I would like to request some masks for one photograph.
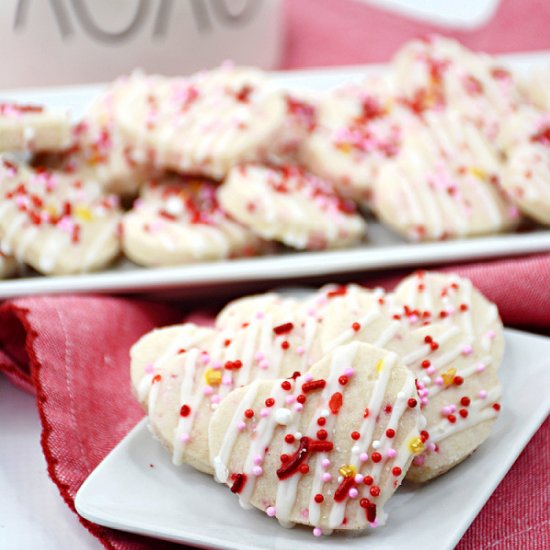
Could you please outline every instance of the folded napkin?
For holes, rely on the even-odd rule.
[[[154,327],[177,322],[189,312],[147,301],[101,296],[60,296],[56,297],[33,297],[11,300],[0,305],[0,367],[14,383],[27,390],[35,392],[42,425],[42,447],[48,463],[48,471],[68,506],[74,511],[74,498],[81,484],[106,455],[144,415],[131,394],[129,375],[129,348],[140,336]],[[548,501],[550,445],[550,424],[547,420],[463,538],[458,548],[550,547]],[[534,327],[541,331],[550,331],[550,254],[511,260],[466,265],[445,269],[471,278],[475,285],[499,306],[504,322],[509,325]],[[109,549],[182,548],[177,546],[104,528],[81,519],[82,523]],[[355,279],[369,286],[382,285],[390,290],[402,277],[393,275],[361,276]]]

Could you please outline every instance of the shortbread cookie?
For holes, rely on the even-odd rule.
[[[63,157],[61,169],[73,173],[79,173],[97,181],[106,192],[127,196],[137,196],[140,187],[153,171],[147,160],[147,151],[135,148],[123,138],[116,122],[116,116],[134,85],[134,79],[140,78],[136,76],[118,80],[90,105],[84,117],[73,129],[73,142],[69,150]]]
[[[83,180],[76,176],[40,170],[34,171],[4,159],[0,163],[0,241],[3,254],[11,254],[19,261],[27,264],[43,274],[70,274],[95,270],[105,266],[119,254],[119,230],[120,216],[116,197],[104,195],[100,186],[94,182]]]
[[[12,103],[0,102],[0,152],[7,151],[59,151],[69,147],[71,136],[70,116],[66,113],[56,113],[47,110],[41,106]]]
[[[8,256],[0,252],[0,279],[5,278],[12,276],[17,272],[18,266],[18,262],[12,256]]]
[[[224,66],[216,70],[200,72],[188,78],[137,77],[133,79],[131,92],[117,111],[117,121],[126,140],[138,149],[145,149],[157,167],[169,169],[184,173],[198,174],[218,179],[223,178],[232,166],[241,162],[266,159],[273,140],[285,121],[286,105],[283,93],[273,90],[262,73],[253,69]]]
[[[375,184],[376,196],[375,211],[382,221],[409,240],[436,240],[502,232],[516,226],[519,220],[518,210],[498,185],[503,170],[496,150],[476,127],[462,117],[458,111],[446,109],[441,112],[432,111],[424,114],[422,126],[404,142],[398,156],[382,168]]]
[[[506,154],[506,162],[502,179],[502,185],[523,213],[542,224],[550,225],[550,114],[531,107],[524,106],[509,117],[505,123],[499,140]]]
[[[146,184],[142,192],[142,197],[136,201],[132,210],[124,216],[123,227],[123,249],[128,258],[141,265],[150,266],[163,266],[255,255],[265,247],[265,243],[249,230],[229,218],[219,206],[217,199],[217,186],[206,181],[173,178],[159,183],[154,181]]]
[[[263,238],[275,240],[298,249],[321,249],[348,246],[360,241],[366,232],[366,223],[356,212],[353,203],[340,198],[326,181],[307,173],[295,166],[280,167],[246,164],[233,168],[220,190],[219,195],[220,202],[225,211],[234,218]]]
[[[323,358],[305,375],[296,378],[256,382],[233,392],[220,404],[210,423],[209,437],[216,479],[227,484],[238,497],[243,508],[253,506],[276,518],[286,527],[295,523],[313,526],[315,535],[328,534],[333,530],[359,530],[384,524],[386,517],[383,506],[400,484],[414,455],[423,450],[422,419],[418,407],[409,405],[417,396],[413,377],[393,353],[369,345],[355,342],[338,348]]]
[[[394,157],[400,149],[404,130],[416,122],[415,117],[395,100],[393,84],[389,77],[372,77],[359,84],[346,86],[329,93],[324,99],[320,101],[315,129],[305,141],[300,151],[300,161],[312,172],[331,181],[342,195],[350,197],[364,205],[370,205],[373,199],[373,185],[381,166],[390,158]]]
[[[392,70],[399,94],[403,96],[410,108],[419,114],[432,110],[440,110],[451,108],[459,112],[480,130],[491,141],[497,138],[503,120],[523,100],[515,80],[511,73],[499,65],[494,58],[484,54],[470,51],[454,40],[435,35],[423,39],[411,41],[401,48],[395,56],[392,63]]]
[[[213,412],[230,391],[259,379],[272,379],[291,376],[295,373],[305,371],[305,353],[304,328],[294,321],[284,304],[271,304],[263,309],[262,315],[256,315],[241,326],[225,328],[221,330],[203,329],[200,333],[192,324],[151,333],[143,338],[132,351],[132,381],[135,392],[148,411],[152,431],[171,453],[175,464],[187,463],[204,472],[212,473],[207,437],[208,423]],[[145,370],[141,351],[145,346],[153,368]]]

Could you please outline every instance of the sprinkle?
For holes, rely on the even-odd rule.
[[[259,367],[259,368],[264,370],[269,368],[269,362],[266,360],[268,359],[264,359],[260,361],[258,365]]]
[[[271,506],[268,506],[266,510],[266,514],[270,517],[274,517],[276,515],[276,511],[275,507]]]
[[[424,443],[420,437],[415,437],[410,440],[408,444],[408,447],[411,453],[417,455],[423,452],[425,447]]]
[[[314,380],[307,382],[302,385],[302,391],[305,393],[316,390],[321,389],[323,389],[326,385],[326,381],[322,379],[320,380]]]
[[[363,483],[368,486],[372,485],[374,480],[373,481],[373,477],[369,475],[365,475],[364,478]]]
[[[396,466],[392,468],[392,474],[397,477],[398,477],[401,475],[402,471],[402,469],[398,466]]]
[[[370,494],[374,497],[378,497],[380,494],[380,489],[378,486],[374,485],[370,487]]]
[[[288,333],[292,331],[294,327],[293,323],[289,322],[288,322],[273,328],[273,332],[277,335],[287,334]]]
[[[221,378],[221,381],[222,385],[226,385],[227,386],[232,385],[233,381],[232,375],[230,374],[224,374]],[[217,372],[221,377],[221,372],[220,371],[215,371]]]
[[[251,409],[246,409],[244,412],[244,416],[249,419],[251,419],[254,415],[254,411]]]
[[[275,412],[274,417],[276,422],[281,425],[287,425],[290,420],[291,416],[291,412],[289,409],[283,408],[278,408]]]
[[[470,345],[465,345],[462,349],[462,354],[466,356],[472,354],[473,350],[472,346]]]
[[[332,476],[330,473],[326,472],[324,473],[323,473],[321,477],[323,482],[328,483],[332,481]]]
[[[205,386],[203,389],[203,394],[206,396],[212,395],[213,391],[214,391],[212,387],[208,386]]]
[[[261,466],[257,465],[258,466],[254,466],[252,470],[253,474],[257,477],[263,474],[263,469]]]
[[[381,442],[378,440],[374,440],[372,443],[372,447],[375,449],[379,449],[381,445]]]
[[[439,386],[443,386],[444,384],[444,379],[441,377],[437,377],[434,381],[435,384]]]
[[[313,535],[317,537],[319,537],[323,535],[322,531],[319,527],[315,527],[313,530]]]
[[[353,331],[358,332],[361,330],[361,324],[357,322],[354,322],[352,325],[352,327]]]
[[[260,455],[256,455],[253,459],[253,463],[256,465],[260,465],[263,461],[263,457]]]
[[[352,465],[344,465],[340,467],[338,471],[340,475],[341,475],[345,478],[351,477],[355,477],[355,476],[357,472],[356,467]]]
[[[371,460],[375,463],[377,463],[381,461],[382,459],[382,455],[378,452],[376,451],[371,454]]]
[[[352,377],[355,373],[355,370],[351,367],[347,367],[344,372],[344,375],[348,377]]]
[[[340,385],[346,385],[348,382],[348,377],[344,375],[343,375],[338,378],[338,380]]]
[[[191,414],[191,408],[187,405],[185,404],[181,406],[180,412],[180,416],[185,417],[189,416],[190,412]]]
[[[296,403],[294,406],[294,410],[298,412],[301,412],[303,409],[303,405],[300,403]]]
[[[352,439],[356,441],[360,439],[360,433],[356,431],[355,431],[350,434],[350,435]]]
[[[477,364],[476,368],[476,372],[481,373],[479,372],[483,372],[485,370],[486,366],[485,364],[480,362],[480,363]]]
[[[314,498],[314,501],[319,504],[323,502],[324,500],[323,494],[317,493]]]
[[[330,467],[331,463],[331,462],[328,458],[324,458],[321,462],[322,467],[326,469],[326,468]]]
[[[382,371],[384,363],[384,360],[382,359],[380,359],[376,365],[376,370],[379,374]]]
[[[442,379],[445,386],[448,386],[452,384],[454,380],[456,374],[456,370],[455,368],[451,368],[442,374]]]
[[[335,392],[331,397],[329,403],[329,407],[332,413],[334,414],[338,414],[343,402],[343,398],[342,393],[338,392]]]
[[[359,455],[359,460],[362,462],[367,462],[369,458],[367,453],[364,453],[364,452]]]
[[[351,488],[348,493],[349,497],[352,499],[357,498],[358,494],[359,494],[357,489],[355,488]]]
[[[395,449],[391,448],[389,448],[386,453],[387,457],[391,459],[391,458],[395,458],[397,456],[397,452]]]
[[[434,366],[430,366],[427,370],[426,372],[430,375],[432,375],[436,372],[436,368]]]
[[[237,423],[237,427],[238,431],[243,431],[246,427],[246,423],[242,420]]]
[[[417,403],[416,399],[412,398],[410,398],[407,403],[408,405],[408,407],[412,408],[416,407]]]
[[[482,390],[478,393],[478,397],[481,399],[485,399],[486,398],[488,394],[486,390]]]

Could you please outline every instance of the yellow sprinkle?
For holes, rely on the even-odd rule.
[[[356,467],[352,465],[344,465],[339,468],[339,474],[346,478],[349,477],[353,477],[356,475],[357,471]]]
[[[222,378],[222,374],[221,370],[209,368],[205,371],[204,375],[206,383],[211,386],[217,386],[221,384]]]
[[[470,173],[477,178],[481,180],[486,179],[487,175],[485,171],[483,169],[476,167],[470,167]]]
[[[336,146],[340,151],[346,154],[348,154],[350,153],[352,149],[352,145],[348,143],[338,143]]]
[[[442,378],[445,386],[448,386],[452,384],[454,380],[456,374],[456,370],[455,368],[451,368],[442,374]]]
[[[379,360],[375,368],[376,368],[376,370],[379,374],[382,371],[384,363],[384,360],[382,359],[380,360]]]
[[[425,447],[424,443],[420,437],[416,437],[412,439],[408,442],[408,447],[411,452],[412,453],[416,455],[421,453],[424,451]]]
[[[57,216],[57,210],[55,206],[56,205],[47,205],[46,208],[46,210],[51,218],[56,218]]]
[[[92,221],[93,217],[93,215],[91,211],[87,206],[81,205],[77,205],[75,209],[75,216],[79,219],[83,221]]]

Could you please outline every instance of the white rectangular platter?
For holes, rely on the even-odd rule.
[[[510,234],[433,243],[408,243],[377,222],[370,220],[368,242],[360,246],[345,250],[317,252],[291,252],[278,255],[156,269],[138,267],[127,261],[121,261],[108,270],[98,273],[56,277],[29,276],[11,280],[0,281],[0,299],[21,295],[68,292],[133,293],[149,293],[178,289],[191,291],[195,295],[208,293],[213,287],[255,281],[273,281],[304,277],[321,276],[396,267],[428,265],[550,251],[550,230],[539,229],[526,233]],[[365,74],[382,70],[383,66],[372,65],[360,67],[324,69],[274,73],[274,78],[280,87],[291,90],[310,91],[328,90],[347,81],[360,80]],[[70,108],[76,118],[82,115],[91,99],[103,89],[102,85],[81,86],[0,92],[0,99],[45,104],[53,108]],[[501,57],[502,61],[519,73],[543,65],[550,65],[550,52],[527,53]]]
[[[448,473],[425,486],[403,485],[386,506],[390,516],[386,526],[360,536],[335,535],[318,539],[314,537],[309,529],[298,528],[287,530],[261,512],[240,509],[235,495],[208,476],[186,467],[178,468],[172,465],[168,454],[151,435],[144,420],[106,457],[80,488],[75,501],[77,512],[88,520],[108,527],[207,548],[250,550],[312,550],[322,548],[346,550],[373,548],[380,550],[407,550],[418,548],[425,550],[449,550],[454,547],[550,411],[550,339],[508,329],[505,333],[507,349],[501,371],[503,387],[502,410],[490,437],[471,457]]]

